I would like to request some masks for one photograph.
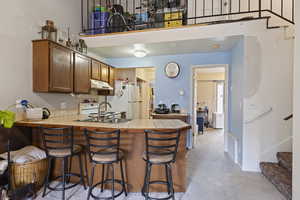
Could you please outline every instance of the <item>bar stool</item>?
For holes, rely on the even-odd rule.
[[[121,195],[124,192],[127,197],[127,190],[126,190],[124,174],[123,169],[123,165],[124,153],[120,149],[120,130],[117,130],[105,132],[100,132],[92,131],[85,129],[85,134],[88,146],[88,150],[90,161],[92,164],[92,172],[89,185],[90,186],[88,194],[88,200],[92,197],[95,199],[114,199]],[[92,193],[96,186],[101,185],[101,193],[104,189],[104,184],[112,183],[111,197],[98,197]],[[96,165],[102,165],[102,178],[101,182],[99,182],[93,185],[93,181],[95,170]],[[121,180],[116,179],[115,176],[114,164],[120,163]],[[120,184],[122,189],[119,193],[115,194],[115,183]],[[110,180],[108,177],[109,172],[109,168],[111,168],[112,173],[112,177]],[[107,175],[105,179],[104,178],[105,170],[105,166],[107,166]]]
[[[62,199],[65,200],[65,190],[71,189],[79,184],[83,184],[85,190],[86,186],[84,180],[82,160],[81,154],[82,152],[82,147],[79,145],[74,145],[73,127],[63,128],[42,128],[43,142],[45,149],[47,157],[49,160],[49,164],[43,194],[42,196],[45,197],[47,188],[53,191],[62,191]],[[61,179],[62,181],[62,187],[51,187],[50,185],[51,163],[55,159],[62,159],[62,175],[54,178],[54,180]],[[80,174],[71,173],[72,165],[72,157],[77,155],[80,168]],[[70,182],[69,181],[71,177],[77,177],[81,179],[78,182],[68,186],[65,185]],[[70,168],[68,168],[68,160],[70,157]]]
[[[143,156],[144,161],[146,161],[146,171],[142,191],[142,195],[147,199],[160,200],[175,199],[174,193],[171,163],[175,163],[178,147],[180,136],[180,131],[176,130],[160,131],[145,130],[146,150]],[[163,198],[155,198],[149,196],[149,188],[151,184],[163,184],[167,186],[168,196]],[[166,181],[161,180],[157,180],[151,181],[151,170],[153,165],[162,165],[165,167]]]

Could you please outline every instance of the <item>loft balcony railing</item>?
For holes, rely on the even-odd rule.
[[[205,24],[227,23],[245,20],[267,19],[267,28],[276,28],[281,25],[294,24],[295,10],[295,0],[81,0],[82,28],[82,34],[87,35],[93,35],[111,33],[158,28],[162,28],[179,27],[188,25]],[[274,20],[270,24],[270,18]]]

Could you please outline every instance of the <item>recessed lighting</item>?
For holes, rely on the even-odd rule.
[[[148,53],[144,50],[135,50],[134,52],[134,56],[140,58],[145,57],[147,54]]]

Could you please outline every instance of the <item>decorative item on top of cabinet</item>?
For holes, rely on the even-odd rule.
[[[109,66],[105,65],[107,64],[101,63],[101,81],[108,82],[109,82]]]
[[[91,64],[92,60],[89,58],[82,55],[78,53],[75,53],[74,72],[74,92],[77,93],[88,93],[90,92],[91,84],[90,86],[91,72]]]
[[[99,61],[93,60],[92,61],[92,79],[97,80],[101,80],[101,63]]]
[[[87,46],[84,40],[80,39],[79,40],[79,49],[78,50],[83,53],[87,54]]]
[[[57,30],[54,25],[54,22],[50,20],[46,20],[46,25],[42,27],[41,34],[42,39],[46,39],[51,40],[56,42],[57,40]]]
[[[33,42],[33,92],[54,92],[69,93],[73,92],[73,54],[72,50],[55,43],[48,40],[38,40]]]

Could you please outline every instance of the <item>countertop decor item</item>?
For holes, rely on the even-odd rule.
[[[172,62],[168,63],[165,67],[165,73],[168,78],[174,78],[178,77],[178,76],[180,73],[180,68],[179,64],[178,64],[174,62]]]
[[[79,39],[79,49],[77,49],[81,52],[86,54],[87,52],[87,46],[84,40],[83,39]]]
[[[54,22],[50,20],[46,20],[46,25],[42,27],[42,29],[40,33],[42,34],[42,39],[46,39],[51,40],[56,42],[57,40],[57,30],[54,25]]]

